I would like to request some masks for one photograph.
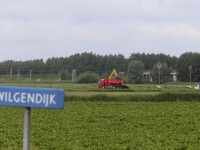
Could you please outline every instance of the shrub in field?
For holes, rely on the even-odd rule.
[[[80,74],[77,80],[77,83],[97,83],[99,79],[99,75],[95,73],[92,73],[86,72],[81,74]]]

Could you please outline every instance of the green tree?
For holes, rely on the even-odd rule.
[[[67,80],[67,75],[65,70],[62,70],[61,74],[61,78],[62,82],[63,80]]]
[[[143,54],[137,53],[132,53],[130,57],[129,58],[129,62],[134,60],[138,60],[142,62],[144,64],[144,68],[147,70],[151,70],[153,68],[153,64],[154,66],[159,60],[162,63],[166,62],[168,66],[168,67],[172,67],[175,68],[176,64],[177,57],[174,56],[172,57],[168,55],[162,54],[164,53],[156,54],[149,54],[141,53]]]
[[[128,80],[130,83],[134,83],[139,84],[137,83],[142,83],[142,73],[144,69],[144,65],[141,61],[135,60],[133,61],[131,61],[128,66]]]
[[[179,58],[177,62],[178,78],[181,81],[185,82],[190,81],[190,73],[189,66],[192,66],[191,73],[191,81],[194,82],[199,82],[200,80],[200,53],[187,52],[187,53],[182,54]]]
[[[159,79],[160,81],[160,83],[164,83],[169,81],[173,81],[171,80],[173,79],[170,74],[173,70],[172,67],[168,67],[167,63],[162,63],[159,61],[160,62],[156,62],[158,63],[154,65],[152,71],[151,70],[151,75],[153,79],[153,80],[155,83],[159,83]],[[160,80],[159,78],[160,76]]]

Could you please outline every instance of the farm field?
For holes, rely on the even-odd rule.
[[[200,103],[196,102],[80,102],[67,101],[63,110],[41,109],[31,109],[31,122],[30,145],[30,150],[53,149],[65,150],[84,149],[139,149],[143,150],[156,149],[200,149]],[[22,149],[24,108],[4,107],[0,107],[1,111],[0,116],[0,149],[4,150],[15,150]]]
[[[72,95],[85,96],[89,96],[98,94],[117,95],[126,95],[139,94],[146,95],[148,94],[153,95],[157,94],[161,92],[167,92],[165,91],[174,92],[189,92],[191,91],[200,92],[200,90],[195,90],[194,88],[196,85],[196,83],[193,83],[192,86],[193,87],[192,89],[188,89],[187,86],[189,84],[185,83],[178,83],[174,84],[175,83],[170,83],[166,84],[167,87],[173,84],[174,87],[173,89],[171,88],[164,88],[164,85],[161,85],[162,89],[156,89],[157,84],[125,84],[131,89],[99,89],[97,85],[97,83],[89,84],[78,84],[70,82],[0,82],[0,85],[3,86],[15,86],[32,87],[51,88],[60,88],[65,90],[67,95],[71,96]]]
[[[117,95],[115,96],[120,95],[132,95],[139,94],[139,95],[143,94],[147,95],[152,94],[152,95],[160,93],[158,92],[119,92],[121,91],[115,92],[106,92],[106,93],[102,91],[100,92],[76,92],[72,91],[70,92],[65,92],[67,96],[73,96],[71,95],[78,96],[90,96],[100,94],[113,95]]]
[[[79,84],[63,82],[1,82],[1,86],[15,86],[32,87],[55,88],[61,88],[65,90],[66,96],[65,106],[63,110],[43,109],[37,109],[35,108],[31,110],[31,122],[30,145],[30,150],[53,149],[63,150],[86,149],[139,149],[143,150],[156,149],[200,149],[200,107],[199,98],[200,90],[188,89],[185,83],[176,84],[174,89],[166,88],[156,89],[156,84],[143,84],[139,85],[127,84],[131,89],[98,89],[97,84]],[[22,149],[23,141],[24,108],[6,107],[0,106],[1,111],[0,116],[0,150],[15,150]],[[151,102],[145,99],[152,96],[156,98],[158,94],[158,101],[169,101],[167,102]],[[188,97],[181,101],[178,95]],[[124,99],[132,97],[137,98],[130,101]],[[110,96],[108,101],[105,100],[105,95]],[[143,98],[144,101],[137,102],[139,98]],[[173,100],[173,96],[177,94],[177,99]],[[171,99],[163,99],[163,96],[167,96]],[[89,97],[93,97],[92,101],[88,100]],[[71,99],[74,95],[75,99]],[[122,100],[118,99],[125,98]],[[98,98],[98,100],[93,100]]]

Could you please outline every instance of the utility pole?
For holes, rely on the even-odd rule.
[[[58,71],[58,81],[60,81],[61,77],[60,79],[61,71]]]
[[[159,70],[159,85],[160,83],[160,73],[161,65],[157,65],[157,67]]]
[[[10,80],[12,80],[12,69],[10,69]]]
[[[30,70],[30,82],[31,80],[31,68]]]
[[[18,82],[19,80],[20,69],[18,69]]]
[[[190,86],[191,84],[191,74],[192,66],[188,66],[190,71]]]

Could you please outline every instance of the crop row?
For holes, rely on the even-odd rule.
[[[200,102],[200,93],[198,92],[161,92],[158,94],[153,95],[149,94],[143,94],[121,95],[116,95],[118,96],[113,95],[99,94],[88,96],[78,96],[74,95],[66,96],[65,99],[67,101],[123,101],[142,102],[164,102],[169,101],[167,102],[180,101],[189,102],[196,101]]]

